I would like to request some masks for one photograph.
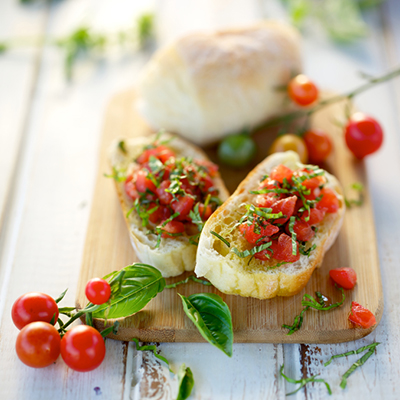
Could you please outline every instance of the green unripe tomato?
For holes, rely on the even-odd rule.
[[[218,148],[218,157],[221,162],[229,166],[236,168],[241,168],[245,166],[250,163],[254,156],[256,152],[256,147],[255,143],[251,137],[246,134],[238,134],[229,136],[222,140]]]

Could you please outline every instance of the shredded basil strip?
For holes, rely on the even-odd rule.
[[[329,394],[330,395],[332,395],[332,392],[330,386],[324,379],[320,378],[317,379],[315,378],[321,374],[314,375],[310,377],[297,380],[290,378],[283,373],[284,367],[283,363],[280,369],[280,375],[288,382],[294,384],[300,384],[300,386],[294,391],[286,394],[286,396],[292,395],[296,393],[300,390],[307,384],[311,382],[319,382],[324,383],[326,387]]]
[[[271,246],[272,242],[271,240],[270,242],[263,244],[262,245],[253,247],[251,250],[245,250],[241,252],[237,248],[233,248],[232,251],[234,253],[239,257],[242,258],[255,255],[257,253],[269,248]],[[267,258],[269,258],[269,255],[266,254]]]
[[[136,350],[139,351],[152,351],[155,357],[166,363],[168,365],[170,372],[173,372],[170,367],[169,362],[166,358],[157,353],[157,346],[155,345],[145,345],[141,346],[139,345],[139,341],[137,338],[133,338],[131,339],[136,345]]]
[[[169,289],[177,287],[179,285],[188,283],[190,279],[191,280],[194,281],[194,282],[202,284],[206,286],[212,286],[212,285],[209,281],[203,280],[197,278],[193,275],[190,275],[185,279],[181,281],[176,282],[165,286],[165,289]]]
[[[344,390],[347,384],[347,379],[357,368],[361,366],[374,354],[376,346],[370,348],[368,352],[366,353],[358,360],[343,374],[341,384],[340,382],[340,387]],[[378,345],[379,343],[375,344]]]
[[[345,353],[337,354],[338,355],[333,355],[328,361],[324,363],[324,367],[328,366],[335,358],[348,357],[346,356],[355,355],[363,352],[366,350],[373,350],[381,343],[379,342],[374,342],[374,343],[364,346],[356,350],[352,350]]]
[[[230,247],[230,243],[227,240],[217,233],[213,231],[211,231],[209,232],[220,240],[228,247]]]
[[[291,232],[292,244],[292,255],[297,255],[297,235],[294,231],[294,224],[296,220],[296,219],[293,215],[291,218],[290,216],[289,229],[290,234]]]

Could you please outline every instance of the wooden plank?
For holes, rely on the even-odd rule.
[[[383,298],[371,203],[368,197],[362,206],[348,211],[340,234],[335,244],[326,256],[323,266],[315,272],[305,289],[297,295],[289,298],[277,298],[265,301],[222,294],[212,287],[207,287],[194,283],[162,292],[142,311],[128,318],[120,320],[119,335],[110,337],[122,340],[136,337],[144,341],[188,342],[203,340],[195,327],[185,316],[177,292],[187,296],[193,293],[204,292],[220,293],[232,312],[235,342],[307,343],[323,343],[351,341],[369,334],[373,329],[352,329],[347,320],[351,301],[356,300],[373,311],[379,322],[383,311]],[[149,129],[141,118],[134,110],[135,94],[134,90],[118,95],[112,100],[106,113],[100,153],[100,163],[89,224],[78,290],[78,306],[86,303],[84,291],[87,280],[97,276],[102,276],[138,260],[133,251],[112,182],[103,176],[107,168],[107,150],[114,139],[149,134]],[[295,315],[301,311],[301,298],[305,292],[313,294],[317,290],[337,301],[341,294],[328,282],[328,270],[344,265],[351,266],[358,274],[358,284],[355,289],[346,292],[346,301],[340,309],[327,313],[308,312],[302,330],[288,337],[281,324],[291,324]],[[342,148],[340,130],[333,122],[344,115],[344,104],[337,104],[316,114],[312,121],[312,126],[329,132],[335,143],[335,151],[327,166],[339,179],[346,191],[353,182],[361,182],[367,186],[364,164],[354,160],[349,152]],[[220,172],[231,193],[248,171],[235,171],[221,165]],[[256,162],[264,158],[275,132],[263,131],[254,136],[259,150]],[[205,149],[215,162],[215,148]],[[183,276],[167,280],[173,282],[180,280]],[[103,322],[97,321],[99,328]]]

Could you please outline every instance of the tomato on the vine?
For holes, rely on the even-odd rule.
[[[293,134],[285,134],[275,139],[271,146],[269,150],[269,155],[278,152],[284,152],[290,150],[295,151],[299,155],[301,163],[307,163],[308,159],[308,153],[307,148],[303,139]]]
[[[306,106],[311,104],[318,99],[318,89],[316,86],[307,76],[300,74],[290,80],[288,86],[288,94],[292,101],[301,106]]]
[[[24,364],[34,368],[41,368],[49,366],[56,361],[60,353],[60,335],[55,327],[46,322],[39,321],[37,322],[33,322],[25,326],[18,334],[16,342],[16,351],[19,358]]]
[[[58,307],[54,299],[47,294],[36,292],[30,292],[21,296],[14,302],[11,313],[12,315],[12,319],[16,327],[21,330],[23,327],[32,322],[41,321],[49,323],[53,320],[53,325],[56,323],[59,315]]]
[[[93,278],[87,282],[86,286],[85,291],[86,296],[90,302],[96,305],[104,304],[109,300],[111,293],[111,289],[110,285],[106,280],[99,278]]]
[[[325,161],[332,151],[332,142],[329,136],[324,132],[320,130],[315,129],[306,132],[303,137],[308,151],[309,162],[313,164],[317,164],[321,163]]]
[[[73,370],[81,372],[85,372],[93,370],[101,364],[105,356],[106,350],[104,340],[100,333],[97,330],[90,326],[84,325],[80,325],[74,327],[67,332],[61,341],[61,355],[65,363]]]
[[[379,123],[375,119],[360,112],[357,112],[351,116],[345,128],[345,138],[347,146],[357,159],[362,159],[368,155],[373,153],[379,149],[383,142],[383,131]]]

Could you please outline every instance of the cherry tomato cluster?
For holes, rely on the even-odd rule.
[[[366,156],[375,152],[381,147],[383,140],[383,132],[381,127],[375,119],[360,112],[355,112],[348,120],[344,128],[346,145],[356,158],[362,159]],[[281,151],[292,150],[297,151],[303,163],[309,161],[314,164],[321,164],[326,160],[332,151],[332,142],[328,135],[324,132],[319,130],[310,130],[305,132],[302,138],[298,136],[290,134],[284,135],[276,139],[271,148],[270,153]],[[287,90],[289,98],[295,103],[300,106],[308,106],[314,103],[318,100],[318,90],[316,86],[309,78],[304,75],[298,75],[289,82]]]
[[[54,325],[58,322],[59,310],[56,301],[45,293],[31,292],[20,296],[13,305],[11,314],[15,326],[20,330],[16,342],[16,352],[20,360],[28,366],[35,368],[43,368],[49,366],[57,360],[60,354],[66,364],[73,370],[83,372],[90,371],[98,367],[104,359],[106,350],[103,337],[96,329],[87,325],[81,325],[73,327],[62,336]],[[103,304],[109,300],[111,293],[111,288],[107,281],[96,277],[87,283],[85,292],[89,301],[94,304]]]
[[[371,327],[376,324],[376,319],[373,313],[358,303],[354,301],[351,303],[351,308],[348,319],[353,325],[366,329]],[[351,267],[347,267],[330,270],[329,273],[330,277],[334,283],[343,288],[348,290],[353,289],[357,281],[357,277],[356,273]]]

